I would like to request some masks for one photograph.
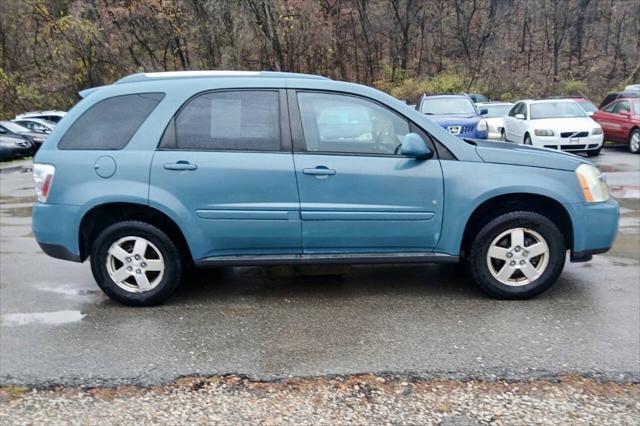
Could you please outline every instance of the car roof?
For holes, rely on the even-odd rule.
[[[240,71],[218,70],[201,70],[199,71],[177,71],[137,73],[126,76],[113,83],[113,86],[121,86],[126,84],[139,83],[143,84],[148,83],[188,80],[225,79],[223,78],[238,79],[257,79],[292,79],[317,81],[319,80],[332,81],[325,77],[318,75],[285,72],[265,71]],[[78,92],[80,97],[84,98],[104,87],[108,87],[109,85],[104,86],[98,86],[85,89]]]
[[[467,95],[463,94],[433,94],[431,95],[423,94],[422,98],[443,98],[447,97],[452,98],[450,97],[470,99]]]
[[[502,105],[511,105],[515,104],[513,102],[501,101],[491,101],[487,102],[480,102],[475,105],[479,106],[483,106]]]
[[[40,118],[34,117],[19,117],[12,120],[10,121],[31,121],[42,124],[49,125],[54,125],[57,123],[52,122],[52,121]]]
[[[585,96],[577,95],[568,95],[564,96],[551,96],[540,100],[563,100],[561,99],[570,100],[576,100],[574,101],[583,100],[588,101],[590,100],[584,97]]]
[[[539,103],[544,103],[565,102],[575,102],[575,99],[571,98],[559,98],[555,99],[531,99],[521,100],[517,102],[523,102],[528,104]]]
[[[66,111],[56,110],[44,110],[40,111],[31,111],[19,114],[15,117],[26,117],[42,115],[58,115],[62,116],[66,114]]]
[[[284,72],[262,71],[238,71],[216,70],[202,70],[200,71],[177,71],[159,72],[137,73],[126,76],[115,82],[117,84],[129,83],[156,80],[180,79],[193,78],[227,78],[231,77],[236,78],[246,77],[261,78],[279,78],[318,79],[328,80],[328,78],[318,75]]]
[[[640,100],[640,98],[638,97],[621,97],[611,101],[610,103],[618,102],[623,101],[635,102],[639,102]]]

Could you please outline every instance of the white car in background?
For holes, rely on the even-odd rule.
[[[590,156],[595,156],[599,154],[603,144],[603,132],[601,126],[596,122],[573,100],[549,99],[545,100],[525,100],[516,102],[504,119],[504,128],[502,132],[502,139],[506,141],[572,152],[585,152]]]
[[[640,93],[640,84],[632,84],[625,87],[624,92],[636,92]]]
[[[66,111],[54,110],[47,110],[43,111],[35,111],[27,112],[17,115],[13,121],[23,119],[42,119],[56,123],[57,123],[66,115]]]
[[[501,139],[502,134],[502,130],[504,126],[504,118],[507,114],[514,104],[509,102],[500,102],[496,101],[492,102],[477,103],[476,105],[478,110],[486,109],[487,113],[482,115],[487,125],[488,139]]]
[[[36,118],[19,118],[11,121],[16,123],[28,128],[33,131],[47,134],[51,133],[56,125],[56,123],[48,120]]]

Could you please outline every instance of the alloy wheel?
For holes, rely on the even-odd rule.
[[[501,283],[510,286],[522,286],[532,283],[542,275],[548,266],[550,254],[548,245],[543,237],[538,233],[530,229],[520,227],[505,231],[495,238],[489,247],[487,254],[487,265],[492,276]]]
[[[631,152],[636,153],[640,152],[640,133],[639,131],[635,131],[632,135],[630,141],[630,148]]]
[[[165,269],[163,257],[157,247],[149,241],[141,237],[133,236],[128,236],[119,239],[110,246],[106,261],[107,272],[114,283],[124,290],[135,293],[145,292],[154,289],[161,282]]]

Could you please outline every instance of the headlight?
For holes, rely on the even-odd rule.
[[[577,167],[575,172],[583,193],[585,201],[590,202],[603,202],[609,200],[609,191],[606,183],[604,177],[597,168],[588,164],[584,163]]]
[[[534,132],[536,136],[554,136],[554,132],[552,130],[544,129],[535,129]]]
[[[597,127],[592,130],[592,135],[602,135],[603,133],[603,131],[601,127]]]
[[[481,120],[480,120],[477,126],[477,130],[482,131],[487,131],[488,127],[487,126],[487,121],[483,119]]]

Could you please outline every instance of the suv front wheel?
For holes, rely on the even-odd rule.
[[[137,221],[124,221],[113,224],[101,232],[95,241],[91,253],[91,266],[94,277],[101,289],[111,298],[126,305],[135,306],[150,306],[162,303],[171,295],[180,283],[183,266],[181,255],[172,241],[163,231],[148,223]]]
[[[471,272],[477,284],[488,294],[499,299],[524,299],[533,297],[547,290],[557,279],[563,269],[566,253],[565,239],[555,224],[544,216],[537,213],[525,211],[515,211],[498,216],[480,229],[472,243],[470,254],[470,262]]]

